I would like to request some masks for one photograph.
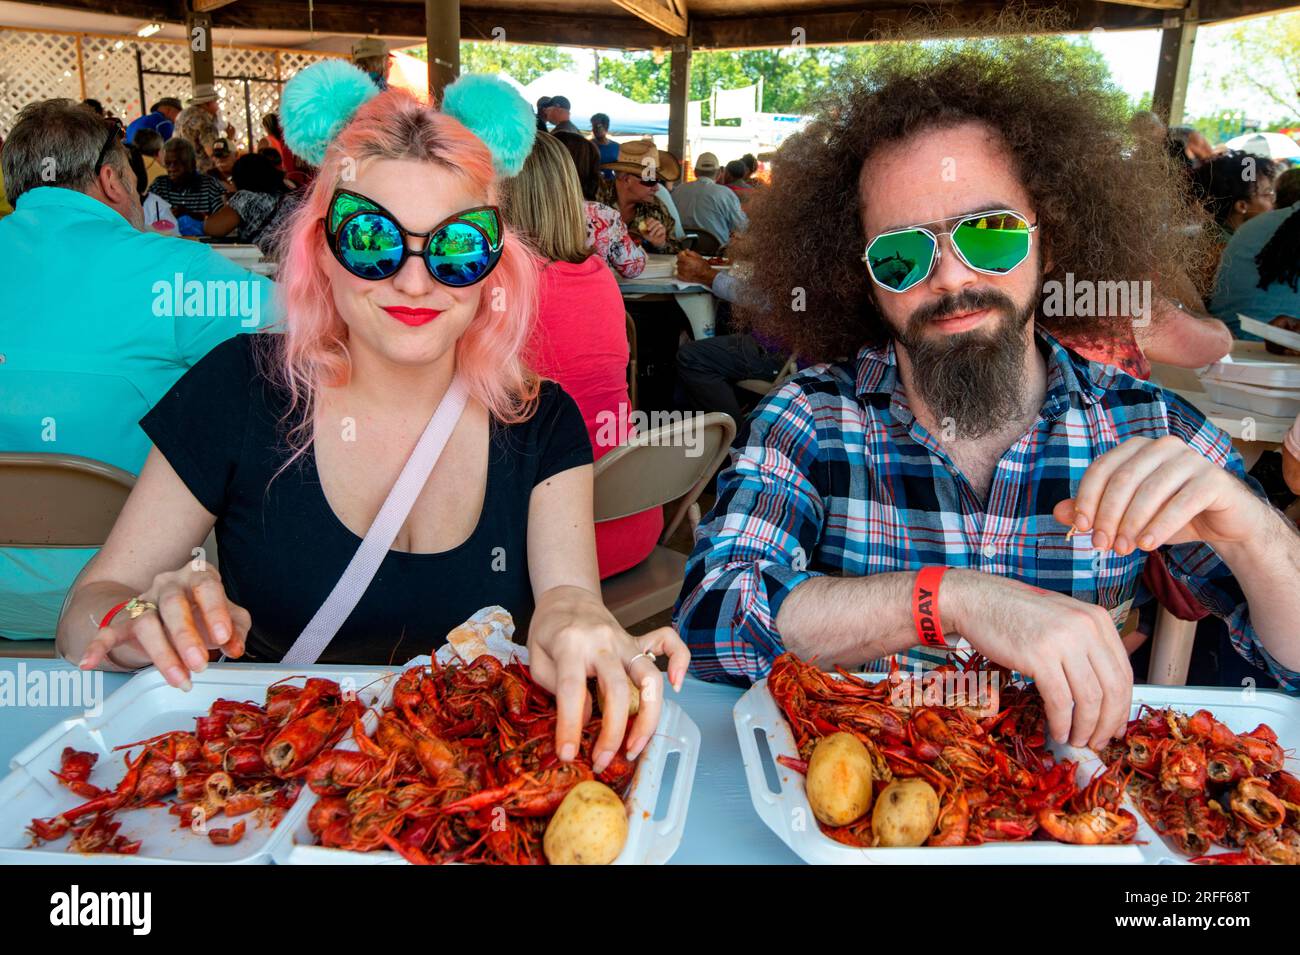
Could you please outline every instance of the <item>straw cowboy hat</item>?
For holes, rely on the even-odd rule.
[[[680,176],[681,172],[679,164],[672,154],[657,148],[652,141],[640,140],[620,143],[617,160],[602,164],[601,169],[640,174],[653,167],[656,177],[669,181],[676,181]]]

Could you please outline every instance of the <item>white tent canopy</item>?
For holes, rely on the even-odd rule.
[[[664,134],[668,133],[669,104],[643,104],[594,83],[578,74],[556,69],[544,74],[525,86],[522,91],[530,104],[535,104],[540,97],[562,95],[569,99],[571,106],[571,121],[582,130],[589,129],[591,114],[606,113],[611,119],[610,133],[615,134]]]
[[[1300,159],[1300,144],[1284,134],[1271,132],[1256,132],[1239,136],[1227,141],[1227,148],[1238,150],[1260,157],[1274,159]]]

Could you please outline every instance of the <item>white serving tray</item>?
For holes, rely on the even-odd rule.
[[[1242,330],[1286,347],[1300,350],[1300,334],[1283,329],[1238,313],[1238,317]]]
[[[1257,358],[1253,356],[1228,356],[1205,369],[1202,374],[1204,378],[1250,385],[1257,387],[1290,390],[1300,389],[1300,361],[1266,354]]]
[[[625,801],[629,818],[627,842],[614,865],[662,865],[676,852],[683,835],[700,746],[700,730],[682,708],[670,700],[663,701],[659,726],[641,755]],[[277,829],[267,848],[276,864],[299,865],[359,865],[410,864],[397,853],[389,850],[357,852],[319,846],[307,825],[308,814],[319,797],[307,789]],[[663,818],[656,821],[654,814],[661,795],[665,765],[671,752],[679,755],[673,786]],[[406,667],[429,664],[428,655],[411,661]],[[366,717],[367,729],[372,731],[377,717],[373,711]],[[387,706],[392,690],[391,684],[384,693],[379,709]],[[341,746],[353,750],[356,745],[349,736]]]
[[[1290,419],[1300,415],[1300,389],[1277,389],[1204,376],[1201,383],[1210,399],[1219,404],[1265,416]]]
[[[1110,846],[1074,846],[1051,841],[1000,842],[964,847],[864,848],[842,845],[821,832],[808,802],[801,774],[774,762],[776,755],[797,756],[793,733],[762,679],[737,701],[733,714],[752,802],[761,819],[802,859],[813,864],[935,864],[940,865],[999,864],[1185,864],[1188,860],[1154,831],[1126,796],[1126,806],[1138,820],[1137,844]],[[1144,686],[1134,686],[1133,717],[1143,702],[1157,708],[1172,707],[1190,713],[1205,707],[1235,732],[1250,731],[1263,721],[1275,730],[1284,749],[1300,746],[1300,700],[1277,691],[1228,688]],[[1083,785],[1102,764],[1092,751],[1048,744],[1058,756],[1079,761],[1078,780]],[[780,792],[770,792],[763,763],[769,758],[780,782]],[[755,729],[765,734],[771,757],[764,756],[757,745]],[[1288,770],[1296,771],[1296,761],[1288,757]],[[862,674],[866,679],[884,675]]]
[[[118,812],[113,819],[122,823],[119,834],[143,842],[139,855],[83,854],[66,852],[68,837],[33,848],[25,830],[33,818],[51,817],[86,801],[60,784],[50,773],[59,767],[64,746],[99,754],[90,778],[92,784],[111,790],[125,774],[124,751],[114,752],[113,747],[170,731],[194,729],[193,718],[207,713],[213,702],[220,698],[263,703],[268,686],[287,677],[321,676],[352,686],[361,700],[371,706],[397,672],[384,668],[341,666],[281,667],[277,665],[213,664],[201,673],[191,674],[192,688],[188,693],[169,686],[155,668],[140,672],[107,698],[100,713],[62,720],[11,759],[9,775],[0,782],[0,864],[99,864],[270,863],[270,838],[288,822],[288,813],[275,830],[255,827],[251,813],[228,821],[223,815],[212,821],[212,828],[224,828],[244,819],[247,827],[244,837],[234,846],[216,846],[205,836],[179,827],[179,818],[164,806]]]

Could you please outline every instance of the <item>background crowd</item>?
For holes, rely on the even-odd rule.
[[[19,266],[0,290],[7,349],[60,357],[57,371],[31,375],[29,397],[0,421],[0,448],[42,451],[42,439],[16,419],[52,400],[76,436],[59,447],[138,473],[149,445],[134,425],[186,369],[224,339],[253,329],[246,316],[182,311],[158,321],[102,321],[103,316],[157,316],[146,282],[123,282],[123,271],[253,284],[262,328],[278,317],[272,282],[247,274],[210,250],[211,239],[256,245],[271,260],[279,256],[280,226],[317,171],[287,147],[277,114],[269,113],[254,149],[240,151],[211,86],[197,86],[186,102],[164,97],[127,125],[88,101],[45,101],[26,108],[3,149],[4,190],[12,210],[0,223],[0,259]],[[727,255],[735,240],[746,233],[752,204],[769,200],[766,171],[750,153],[725,159],[707,151],[687,162],[644,139],[611,139],[609,117],[599,113],[575,123],[567,97],[557,94],[536,102],[537,140],[522,170],[503,184],[503,216],[539,253],[543,266],[536,322],[528,347],[529,364],[574,397],[598,458],[615,447],[600,438],[600,423],[614,414],[625,437],[635,384],[642,410],[722,411],[741,422],[759,396],[736,386],[745,379],[772,381],[799,363],[785,345],[732,321],[730,307],[748,296],[745,258]],[[1174,162],[1184,171],[1183,182],[1211,214],[1215,231],[1203,269],[1175,278],[1185,294],[1155,302],[1152,323],[1112,342],[1065,341],[1077,353],[1145,379],[1155,362],[1197,369],[1227,355],[1234,339],[1253,339],[1239,328],[1238,313],[1300,331],[1300,169],[1212,144],[1190,127],[1167,127],[1150,112],[1131,118],[1128,162]],[[0,635],[14,639],[51,637],[67,588],[92,551],[0,550]],[[674,254],[677,279],[707,287],[719,301],[718,335],[693,341],[676,303],[628,301],[618,283],[643,275],[652,254]],[[663,530],[662,512],[657,508],[596,526],[601,578],[633,568],[650,554]],[[1300,492],[1300,443],[1294,433],[1280,456],[1263,457],[1254,474],[1279,504]],[[79,171],[58,190],[41,185],[40,159],[53,152],[59,166]],[[639,377],[629,382],[630,336],[639,342]],[[40,304],[47,321],[17,325],[12,316],[28,314]]]

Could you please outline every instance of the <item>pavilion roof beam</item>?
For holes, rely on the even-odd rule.
[[[1107,2],[1119,5],[1143,7],[1152,9],[1173,10],[1181,10],[1185,5],[1185,0],[1107,0]]]
[[[635,15],[646,23],[671,36],[678,37],[686,37],[688,30],[688,18],[685,8],[685,0],[612,0],[613,4],[622,9]]]
[[[690,20],[694,49],[733,49],[786,46],[797,35],[805,45],[828,45],[880,41],[915,26],[916,7],[901,4],[896,7],[850,9],[816,13],[723,18],[695,16]],[[1161,28],[1166,10],[1088,0],[1079,0],[1064,8],[1065,16],[1057,28],[1070,32],[1085,32],[1095,27],[1110,29]],[[1004,10],[1004,3],[991,0],[968,0],[948,8],[954,17],[944,23],[960,35],[976,35],[989,19]],[[1250,4],[1268,0],[1224,0],[1231,3]]]
[[[64,0],[21,0],[26,5],[84,11],[127,17],[149,22],[158,21],[184,24],[186,16],[186,6],[183,0],[84,0],[78,2]]]
[[[1290,3],[1279,4],[1278,0],[1202,0],[1199,4],[1201,24],[1290,12],[1300,9],[1300,0],[1294,0]]]
[[[650,49],[669,46],[672,38],[648,24],[628,16],[560,17],[552,14],[495,10],[487,11],[462,5],[460,13],[461,39],[491,41],[498,37],[502,28],[510,43],[553,44],[620,49]],[[415,43],[425,38],[425,5],[371,0],[365,4],[346,5],[317,1],[312,22],[317,33],[379,35],[409,38]],[[215,26],[229,28],[302,30],[305,24],[303,4],[298,0],[240,0],[213,13]]]

